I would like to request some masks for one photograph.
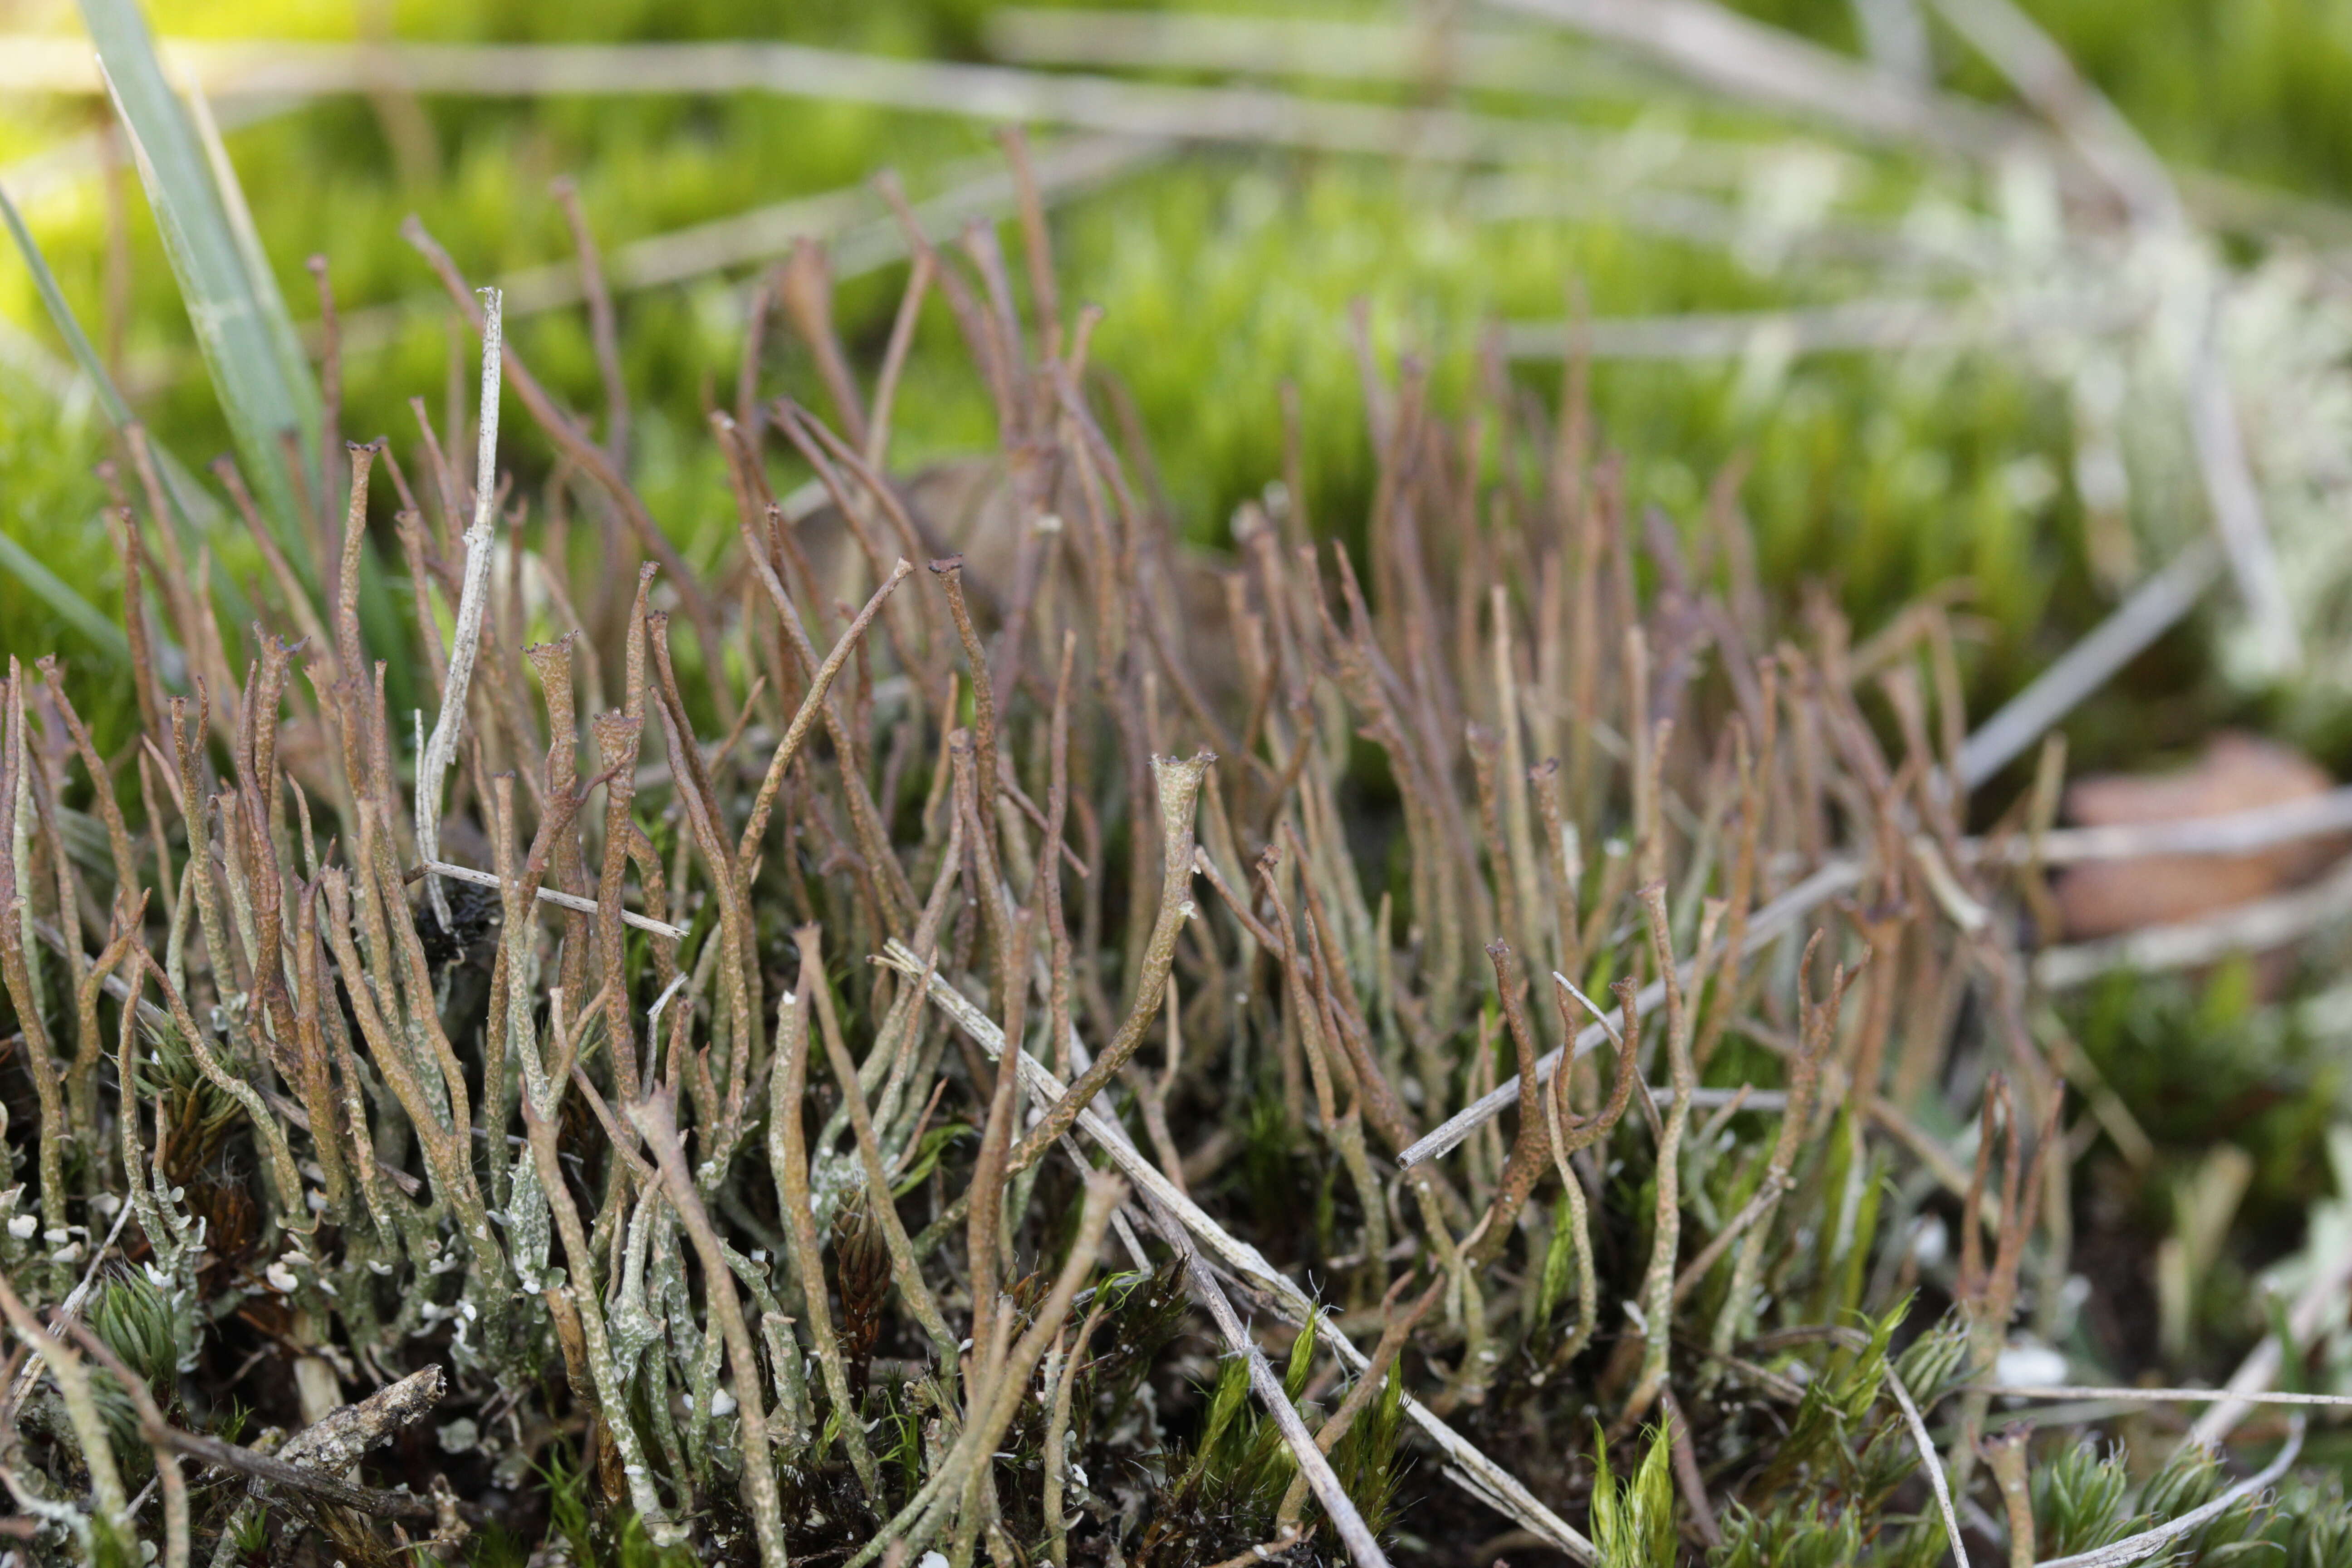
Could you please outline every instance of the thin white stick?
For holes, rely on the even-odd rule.
[[[2049,139],[2028,121],[1958,94],[1937,93],[1787,31],[1749,19],[1709,0],[1494,0],[1500,9],[1537,18],[1643,55],[1720,94],[1765,105],[1879,140],[1894,139],[1987,157],[2043,146]]]
[[[445,861],[427,858],[422,862],[424,868],[434,875],[488,888],[499,888],[503,885],[497,875]],[[620,912],[624,923],[676,941],[683,941],[688,933],[687,929],[625,910]],[[565,909],[589,913],[597,913],[599,906],[595,900],[543,887],[537,890],[537,900]]]
[[[2280,946],[2315,929],[2352,914],[2352,860],[2310,887],[2233,906],[2205,919],[2143,928],[2111,938],[2043,950],[2033,961],[2033,978],[2043,989],[2064,989],[2121,969],[2154,972],[2196,967],[2237,953],[2266,951]]]
[[[2086,339],[2132,327],[2144,313],[2126,298],[2092,300],[2072,294],[2044,293],[1997,297],[1862,299],[1822,306],[1748,311],[1698,312],[1593,319],[1579,326],[1578,350],[1593,360],[1706,361],[1738,358],[1759,350],[1779,350],[1793,356],[1829,353],[1988,347],[2013,342],[2043,342],[2058,335]],[[1510,359],[1556,362],[1565,353],[1570,334],[1559,321],[1513,321],[1504,328],[1503,350]]]
[[[1743,1085],[1730,1088],[1697,1088],[1693,1090],[1690,1102],[1695,1109],[1720,1108],[1737,1103],[1745,1110],[1761,1112],[1785,1110],[1789,1098],[1786,1090],[1760,1089]],[[1662,1106],[1672,1103],[1676,1092],[1672,1086],[1651,1086],[1650,1092],[1654,1102]]]
[[[1192,1290],[1215,1321],[1231,1354],[1244,1357],[1253,1391],[1269,1414],[1358,1568],[1389,1568],[1389,1562],[1284,1388],[1180,1222],[1170,1216],[1161,1225],[1163,1237],[1181,1251]]]
[[[1955,1511],[1948,1482],[1921,1414],[1906,1387],[1890,1365],[1886,1370],[1886,1384],[1901,1408],[1943,1516],[1953,1557],[1959,1568],[1970,1568],[1970,1563]]]
[[[1234,1237],[1181,1192],[1136,1147],[1117,1121],[1090,1109],[1081,1111],[1077,1124],[1153,1202],[1168,1212],[1236,1273],[1274,1298],[1290,1320],[1303,1323],[1320,1316],[1317,1333],[1337,1356],[1359,1373],[1369,1367],[1369,1358],[1307,1294],[1245,1240]],[[1439,1447],[1446,1460],[1445,1473],[1497,1511],[1584,1564],[1598,1561],[1592,1543],[1542,1503],[1516,1478],[1479,1450],[1409,1393],[1403,1398],[1404,1412]],[[1000,1026],[901,942],[893,938],[877,961],[909,977],[930,976],[927,994],[992,1059],[1002,1057],[1005,1042]],[[1032,1099],[1051,1103],[1066,1092],[1058,1077],[1024,1049],[1016,1055],[1016,1067]]]
[[[2186,1443],[2211,1447],[2226,1436],[2251,1406],[2251,1396],[2264,1392],[2278,1374],[2284,1354],[2279,1339],[2275,1333],[2266,1335],[2246,1357],[2224,1387],[2228,1397],[2213,1405],[2191,1425]],[[2340,1313],[2342,1294],[2352,1282],[2352,1247],[2346,1247],[2309,1283],[2289,1310],[2287,1328],[2296,1341],[2307,1343],[2332,1310]]]
[[[984,25],[985,47],[999,61],[1021,65],[1123,69],[1192,70],[1256,77],[1296,76],[1340,80],[1426,84],[1433,69],[1427,25],[1192,13],[1008,6],[992,10]],[[1622,102],[1638,100],[1659,84],[1624,72],[1620,63],[1564,45],[1525,26],[1449,26],[1443,68],[1448,86],[1565,100],[1595,98]]]
[[[2305,839],[2352,833],[2352,787],[2341,787],[2318,795],[2223,814],[2162,821],[2053,830],[2042,835],[2038,844],[2028,836],[2011,835],[1996,845],[1983,840],[1962,840],[1962,855],[1972,863],[2056,866],[2158,857],[2243,855]]]
[[[2116,611],[1969,735],[1960,749],[1958,770],[1964,791],[1981,785],[2189,611],[2220,573],[2220,555],[2210,541],[2200,540],[2136,589]]]
[[[430,868],[438,860],[438,828],[443,784],[464,719],[467,689],[479,642],[491,562],[492,531],[496,508],[496,458],[502,361],[502,293],[495,288],[480,290],[484,302],[476,497],[472,521],[465,536],[466,566],[440,711],[418,764],[415,792],[415,834],[420,859]],[[437,872],[428,871],[427,892],[441,929],[450,930],[452,916]]]
[[[904,258],[907,238],[897,220],[885,213],[869,185],[859,184],[784,200],[653,235],[615,247],[606,258],[606,284],[615,295],[675,284],[782,255],[803,237],[828,245],[836,284]],[[1037,147],[1033,169],[1041,196],[1050,202],[1082,194],[1165,159],[1179,147],[1174,141],[1107,132],[1068,136]],[[992,219],[1012,212],[1018,194],[1000,155],[947,163],[928,174],[938,193],[914,204],[917,221],[925,233],[943,242],[974,217]],[[520,316],[576,305],[586,296],[576,260],[567,259],[520,268],[498,278],[508,311]],[[441,295],[419,295],[352,310],[340,318],[341,347],[346,355],[395,342],[409,318],[438,305]],[[821,486],[812,481],[812,501],[824,496]]]
[[[2251,1405],[2337,1407],[2352,1406],[2352,1396],[2287,1393],[2239,1393],[2229,1389],[2161,1388],[2074,1385],[1979,1385],[1965,1390],[1996,1396],[2046,1400],[2090,1400],[2152,1403],[2217,1404],[2234,1402]]]
[[[1441,162],[1503,162],[1523,157],[1585,167],[1620,143],[1618,134],[1576,124],[1444,108],[1414,108],[1287,94],[1255,87],[1192,87],[1097,75],[860,53],[753,39],[658,45],[350,45],[265,39],[210,47],[168,38],[161,41],[167,59],[194,70],[214,94],[319,96],[397,88],[418,93],[499,96],[767,93],[938,115],[1110,131],[1142,136],[1286,145],[1323,152],[1391,156],[1405,152]],[[1686,134],[1677,139],[1675,165],[1733,181],[1779,154],[1737,140]],[[96,72],[64,57],[32,58],[16,69],[23,34],[0,34],[0,89],[38,79],[53,90],[95,90]]]
[[[2263,502],[2245,448],[2238,408],[2218,340],[2221,303],[2218,289],[2209,289],[2200,308],[2197,351],[2189,367],[2186,395],[2192,443],[2216,532],[2221,536],[2259,652],[2273,673],[2290,673],[2301,663],[2303,651],[2294,606],[2286,593],[2281,566],[2266,524]]]

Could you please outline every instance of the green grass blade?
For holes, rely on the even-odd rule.
[[[5,533],[0,533],[0,569],[9,573],[107,656],[126,667],[131,662],[128,637],[112,617],[101,612],[43,564],[23,543]]]
[[[291,561],[315,584],[317,565],[282,445],[283,433],[293,431],[302,452],[316,451],[320,417],[319,394],[305,366],[297,375],[280,355],[261,291],[276,292],[266,274],[257,279],[234,231],[198,135],[163,75],[135,0],[82,0],[81,10],[111,100],[125,132],[215,390],[230,425],[241,464],[262,505],[266,520]]]
[[[245,195],[200,85],[191,82],[186,103],[221,200],[223,209],[288,385],[309,401],[306,429],[310,437],[301,448],[314,494],[320,477],[316,470],[317,432],[323,415],[309,359],[255,225]]]

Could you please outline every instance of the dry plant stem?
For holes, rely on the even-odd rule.
[[[1256,1564],[1273,1562],[1284,1556],[1294,1548],[1304,1543],[1306,1537],[1302,1535],[1283,1537],[1253,1545],[1244,1551],[1210,1566],[1210,1568],[1255,1568]]]
[[[2221,552],[2210,540],[2199,540],[2141,584],[2108,617],[1967,737],[1958,765],[1962,789],[1970,791],[1990,779],[2087,696],[2105,686],[2113,675],[2192,609],[2221,571]]]
[[[5,724],[5,742],[0,742],[0,808],[10,826],[6,843],[0,843],[0,970],[24,1036],[24,1051],[34,1079],[39,1105],[39,1166],[43,1230],[61,1232],[68,1223],[63,1157],[67,1134],[63,1092],[24,934],[31,913],[31,889],[19,884],[31,862],[22,849],[28,841],[24,819],[30,796],[23,672],[12,656],[0,726]]]
[[[780,999],[775,1063],[772,1072],[768,1150],[794,1268],[803,1293],[806,1318],[829,1396],[841,1417],[836,1424],[846,1453],[868,1499],[877,1502],[886,1495],[854,1403],[827,1298],[827,1289],[809,1185],[809,1163],[801,1118],[813,1005],[813,988],[824,983],[804,950],[797,991]]]
[[[1549,1122],[1549,1150],[1563,1185],[1562,1199],[1569,1208],[1579,1293],[1578,1326],[1551,1357],[1544,1376],[1566,1365],[1591,1342],[1599,1322],[1599,1293],[1589,1226],[1589,1210],[1583,1185],[1569,1161],[1573,1154],[1607,1138],[1627,1110],[1637,1079],[1640,1019],[1631,980],[1620,980],[1616,991],[1625,1017],[1622,1030],[1611,1030],[1619,1049],[1608,1105],[1589,1121],[1578,1124],[1567,1110],[1567,1075],[1556,1073],[1539,1092]],[[1589,1008],[1591,1004],[1557,972],[1554,980],[1564,1027],[1569,1022],[1565,998],[1570,994]]]
[[[1984,1439],[1980,1447],[2000,1493],[2010,1538],[2008,1551],[2010,1568],[2032,1568],[2035,1561],[2036,1530],[2031,1498],[2026,1442],[2032,1429],[2021,1424]]]
[[[1828,1002],[1820,1008],[1811,1007],[1804,983],[1824,935],[1818,931],[1809,940],[1799,964],[1801,1011],[1806,1015],[1804,1037],[1791,1068],[1786,1110],[1756,1198],[1763,1206],[1744,1225],[1729,1290],[1713,1329],[1710,1348],[1717,1356],[1728,1355],[1733,1345],[1744,1336],[1779,1197],[1790,1188],[1794,1163],[1810,1122],[1822,1061],[1835,1041],[1843,994],[1852,976],[1842,965],[1835,973]],[[1704,1275],[1696,1259],[1691,1273],[1694,1282]]]
[[[1665,1385],[1671,1341],[1674,1277],[1680,1236],[1680,1153],[1696,1079],[1691,1058],[1692,1019],[1676,974],[1664,886],[1653,880],[1639,894],[1649,923],[1653,960],[1666,986],[1664,1009],[1666,1046],[1675,1097],[1664,1117],[1655,1161],[1656,1205],[1653,1250],[1643,1288],[1645,1349],[1641,1373],[1617,1424],[1627,1429],[1643,1416]],[[1702,928],[1700,952],[1709,950],[1721,905],[1710,902]]]
[[[1757,911],[1750,921],[1741,957],[1754,956],[1815,908],[1860,883],[1864,868],[1859,860],[1835,860],[1824,866]],[[1398,1156],[1400,1163],[1409,1167],[1448,1152],[1519,1099],[1523,1086],[1516,1076],[1448,1120]],[[1598,1024],[1579,1034],[1571,1047],[1556,1048],[1538,1063],[1538,1079],[1548,1078],[1570,1056],[1580,1057],[1596,1048],[1608,1035]],[[1662,1004],[1666,991],[1662,981],[1654,981],[1640,992],[1639,1005],[1645,1012]],[[1697,969],[1686,965],[1682,975],[1685,983],[1696,978]]]
[[[666,1088],[626,1107],[627,1117],[653,1151],[668,1199],[693,1243],[702,1263],[706,1299],[720,1327],[732,1375],[744,1458],[742,1487],[753,1515],[764,1568],[788,1568],[777,1480],[763,1415],[764,1395],[757,1356],[723,1246],[695,1188],[677,1131],[675,1096]]]
[[[597,1258],[560,1164],[557,1114],[564,1085],[559,1078],[551,1084],[549,1103],[543,1110],[526,1096],[522,1107],[530,1144],[564,1249],[570,1277],[562,1290],[578,1316],[587,1352],[592,1385],[573,1390],[603,1421],[620,1456],[632,1505],[656,1543],[673,1537],[635,1422],[627,1418],[630,1394],[617,1370],[602,1296],[594,1285]],[[626,1007],[625,995],[615,999],[616,1006]]]
[[[1164,985],[1173,963],[1177,937],[1194,909],[1187,890],[1192,865],[1194,805],[1203,775],[1215,758],[1204,751],[1183,762],[1166,757],[1152,759],[1159,794],[1162,876],[1158,910],[1127,1020],[1088,1068],[1039,1118],[1012,1153],[1007,1169],[1016,1173],[1033,1164],[1055,1140],[1066,1132],[1139,1048],[1161,1004]]]
[[[643,549],[666,571],[699,637],[707,640],[706,662],[715,668],[723,640],[719,634],[719,623],[698,578],[611,459],[562,412],[525,367],[513,346],[506,344],[500,358],[520,398],[561,452],[609,495]],[[413,216],[403,224],[403,236],[426,258],[455,303],[478,332],[485,327],[463,278],[448,257]],[[731,721],[734,706],[721,697],[719,705],[722,717]]]
[[[1057,1568],[1068,1568],[1067,1525],[1062,1512],[1065,1479],[1068,1465],[1066,1436],[1070,1424],[1074,1392],[1082,1362],[1108,1300],[1098,1292],[1076,1336],[1063,1357],[1055,1380],[1055,1394],[1045,1432],[1043,1509],[1048,1532],[1048,1556]]]
[[[1215,1252],[1224,1266],[1274,1300],[1286,1320],[1302,1325],[1321,1310],[1250,1244],[1232,1235],[1178,1190],[1134,1146],[1119,1125],[1082,1105],[1076,1125],[1107,1153],[1129,1179]],[[1443,1451],[1454,1470],[1466,1478],[1461,1484],[1535,1533],[1585,1563],[1595,1561],[1592,1544],[1550,1510],[1529,1489],[1456,1433],[1423,1404],[1407,1394],[1404,1411]],[[903,943],[892,942],[879,961],[910,978],[928,975],[926,994],[990,1056],[1002,1055],[1005,1043],[1001,1030],[985,1014]],[[1061,1100],[1067,1092],[1052,1072],[1024,1051],[1016,1054],[1020,1068],[1038,1098]],[[1321,1331],[1340,1358],[1359,1370],[1368,1360],[1326,1316]]]
[[[554,180],[550,190],[562,208],[572,237],[590,320],[591,338],[606,399],[605,449],[615,468],[625,471],[628,462],[630,410],[618,343],[615,314],[604,275],[601,254],[580,203],[576,183],[567,176]]]
[[[1670,1386],[1660,1390],[1660,1402],[1665,1416],[1671,1447],[1671,1462],[1676,1486],[1691,1513],[1693,1523],[1709,1550],[1720,1550],[1725,1541],[1707,1496],[1703,1475],[1691,1439],[1688,1423]]]
[[[502,358],[502,300],[499,289],[482,291],[480,417],[474,511],[465,537],[465,574],[440,709],[425,751],[416,766],[415,831],[419,857],[436,860],[443,780],[455,755],[465,714],[471,673],[478,656],[492,563],[492,531],[497,509],[496,473]],[[432,909],[444,931],[453,929],[447,896],[436,879],[426,883]]]
[[[815,1000],[819,1026],[831,1067],[838,1081],[866,1179],[869,1212],[882,1227],[896,1281],[911,1314],[932,1339],[942,1370],[953,1366],[958,1342],[923,1277],[897,1209],[886,1171],[883,1153],[856,1068],[843,1039],[828,986],[820,977]],[[820,929],[813,926],[797,929],[793,936],[802,956],[804,973],[824,974]]]
[[[418,875],[427,871],[446,879],[496,889],[502,885],[495,872],[486,872],[443,860],[421,861]],[[614,925],[642,930],[674,942],[684,941],[688,934],[688,929],[623,908],[614,918]],[[583,897],[542,886],[533,889],[533,901],[576,912],[596,914],[603,909],[599,899]],[[617,839],[625,856],[625,835]]]
[[[2214,1389],[2057,1384],[2016,1385],[1982,1384],[1970,1387],[1996,1397],[2045,1400],[2200,1404],[2210,1405],[2242,1402],[2250,1406],[2276,1405],[2301,1405],[2336,1408],[2352,1407],[2352,1396],[2275,1392],[2234,1392],[2226,1388]]]
[[[997,1378],[989,1389],[973,1389],[972,1415],[953,1447],[913,1498],[844,1567],[863,1568],[892,1549],[911,1555],[929,1544],[965,1504],[967,1485],[992,1463],[1000,1438],[1028,1390],[1028,1384],[1045,1351],[1060,1335],[1078,1289],[1092,1271],[1112,1216],[1126,1199],[1126,1184],[1106,1171],[1089,1174],[1076,1237],[1050,1291],[1019,1342],[1003,1344]],[[1009,1330],[1011,1313],[1000,1320]]]
[[[1915,1400],[1890,1365],[1886,1372],[1887,1387],[1902,1409],[1907,1427],[1937,1502],[1957,1568],[1969,1568],[1969,1561],[1952,1500],[1952,1489],[1938,1460],[1932,1439]]]
[[[1550,1163],[1547,1121],[1538,1105],[1523,1113],[1490,1210],[1480,1221],[1478,1236],[1465,1248],[1472,1265],[1482,1268],[1500,1255],[1529,1195]],[[1536,1074],[1537,1049],[1522,1000],[1521,982],[1513,968],[1511,949],[1500,939],[1486,947],[1494,967],[1505,1018],[1516,1050],[1522,1079],[1532,1080]]]
[[[762,838],[774,799],[791,763],[822,711],[833,682],[892,592],[914,569],[901,557],[883,584],[877,588],[816,669],[807,691],[779,742],[759,791],[738,847],[737,864],[747,873]]]
[[[326,1471],[290,1464],[278,1458],[208,1436],[165,1427],[161,1439],[174,1451],[203,1460],[215,1468],[236,1471],[259,1481],[378,1517],[435,1520],[440,1511],[435,1501],[402,1493],[386,1491],[351,1484]]]

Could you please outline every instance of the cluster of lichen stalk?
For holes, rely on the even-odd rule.
[[[440,1413],[520,1412],[509,1451],[573,1443],[600,1510],[771,1564],[846,1544],[849,1563],[1099,1561],[1106,1538],[1198,1543],[1095,1490],[1075,1458],[1112,1273],[1159,1270],[1191,1292],[1210,1353],[1242,1357],[1286,1470],[1265,1542],[1374,1563],[1384,1550],[1328,1458],[1394,1377],[1417,1488],[1465,1490],[1491,1528],[1582,1558],[1593,1425],[1665,1435],[1687,1539],[1719,1544],[1765,1430],[1746,1414],[1784,1394],[1754,1336],[1888,1307],[1919,1267],[1877,1210],[1885,1173],[1924,1168],[1961,1215],[1958,1376],[1988,1368],[2023,1296],[2048,1311],[2066,1267],[2059,1082],[2022,1020],[2020,968],[1945,781],[1964,729],[1951,625],[1930,603],[1858,647],[1825,603],[1778,631],[1727,485],[1687,527],[1629,513],[1573,367],[1557,415],[1493,371],[1457,420],[1433,408],[1424,366],[1363,361],[1378,482],[1367,518],[1317,517],[1296,464],[1212,559],[1181,543],[1087,365],[1093,315],[1063,310],[1033,194],[1019,285],[987,226],[938,250],[912,223],[906,300],[870,394],[833,331],[821,255],[805,249],[761,289],[734,411],[710,415],[740,526],[720,566],[698,579],[628,481],[618,372],[604,440],[562,408],[421,230],[412,235],[488,345],[476,475],[420,413],[414,489],[386,442],[347,447],[338,507],[320,506],[315,597],[258,525],[263,614],[237,655],[137,433],[116,522],[142,734],[124,756],[98,754],[57,668],[9,666],[1,773],[0,959],[39,1119],[14,1128],[0,1304],[50,1381],[11,1387],[11,1415],[54,1394],[64,1415],[0,1453],[34,1552],[72,1559],[143,1535],[177,1568],[268,1496],[288,1532],[373,1508],[455,1551],[469,1500],[387,1492],[194,1431],[202,1398],[168,1411],[83,1323],[84,1274],[130,1258],[201,1336],[241,1298],[278,1300],[306,1422],[431,1363],[447,1373]],[[943,297],[999,415],[998,547],[966,568],[888,464],[892,399],[929,295]],[[188,1103],[219,1095],[260,1221],[232,1268],[173,1162]],[[1320,1238],[1213,1181],[1257,1100],[1333,1196]],[[1971,995],[1993,1076],[1972,1174],[1922,1130]],[[161,1495],[135,1514],[92,1388],[129,1383]],[[499,477],[501,386],[555,454],[535,509]],[[818,369],[832,416],[761,395],[779,312]],[[869,1372],[883,1334],[903,1371],[912,1469],[877,1449]],[[1296,1401],[1262,1352],[1312,1317],[1324,1373]],[[361,635],[386,538],[410,623],[391,648]],[[496,905],[486,993],[454,980],[482,903]],[[1948,1468],[1964,1488],[1987,1402],[1966,1394]],[[817,476],[824,509],[777,500],[784,460]],[[424,712],[389,710],[388,658],[405,659]],[[389,533],[370,518],[387,469],[398,499]],[[1453,1153],[1397,1161],[1447,1123]],[[1769,1073],[1756,1104],[1721,1077]]]

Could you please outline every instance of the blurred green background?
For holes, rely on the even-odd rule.
[[[1137,170],[1058,205],[1053,221],[1066,297],[1104,308],[1093,358],[1129,391],[1166,500],[1191,538],[1222,544],[1232,509],[1281,472],[1283,384],[1301,394],[1308,507],[1318,526],[1347,535],[1368,504],[1370,461],[1347,313],[1364,300],[1382,353],[1420,353],[1457,402],[1474,382],[1481,333],[1498,321],[1559,321],[1574,288],[1599,319],[1800,306],[1929,289],[1935,272],[1830,246],[1756,244],[1790,184],[1788,169],[1688,194],[1738,220],[1730,237],[1697,237],[1622,212],[1627,150],[1691,137],[1792,152],[1834,187],[1800,216],[1906,232],[1937,213],[1999,236],[2002,196],[1991,174],[1803,134],[1789,121],[1711,102],[1660,72],[1571,38],[1547,39],[1535,92],[1450,91],[1478,110],[1609,133],[1600,167],[1558,163],[1519,173],[1215,142]],[[346,363],[345,434],[414,439],[409,396],[440,405],[452,366],[451,317],[398,225],[414,210],[476,282],[572,254],[549,182],[572,175],[607,257],[631,242],[796,196],[851,188],[887,163],[920,196],[995,153],[992,126],[973,118],[747,92],[712,96],[236,98],[216,106],[262,239],[298,321],[317,314],[307,256],[325,255],[343,311],[414,304]],[[2016,688],[2112,604],[2088,566],[2068,394],[2021,356],[1999,350],[1601,363],[1593,393],[1604,442],[1626,456],[1632,496],[1691,523],[1715,475],[1738,459],[1768,582],[1829,584],[1865,633],[1906,596],[1957,574],[1970,583],[1969,672],[1979,709]],[[2032,0],[2028,7],[2174,165],[2275,191],[2273,206],[2321,225],[2352,184],[2352,7],[2318,0]],[[101,100],[23,90],[0,100],[0,174],[135,404],[194,468],[227,444],[136,177],[108,162]],[[550,42],[783,39],[862,52],[972,61],[993,58],[1003,17],[982,0],[757,6],[718,0],[314,4],[165,0],[147,11],[163,38]],[[731,400],[750,263],[620,300],[639,487],[695,561],[724,545],[732,513],[700,413]],[[104,608],[114,568],[94,518],[103,433],[13,256],[0,282],[0,526]],[[2077,728],[2077,759],[2125,759],[2181,744],[2257,700],[2204,679],[2193,628],[2147,658]],[[901,409],[900,465],[991,444],[990,416],[944,311],[933,303]],[[511,328],[537,372],[576,410],[602,407],[584,311],[537,312]],[[22,657],[57,648],[85,663],[100,649],[15,578],[0,574],[0,642]],[[1282,16],[1442,28],[1528,25],[1470,5],[1339,5],[1297,0]],[[905,270],[893,265],[842,284],[844,333],[868,365],[879,355]],[[1749,13],[1842,50],[1861,48],[1861,0],[1750,0]],[[1930,28],[1932,68],[1944,87],[1999,100],[2000,80],[1951,34]],[[1286,90],[1407,107],[1432,96],[1428,82],[1273,79]],[[823,403],[807,354],[783,330],[772,333],[767,384]],[[79,22],[69,4],[0,5],[0,30],[72,37]],[[527,473],[550,459],[533,431],[513,433],[509,458]],[[1552,400],[1559,365],[1516,363],[1517,383]],[[1159,70],[1150,79],[1205,85],[1213,73]]]

